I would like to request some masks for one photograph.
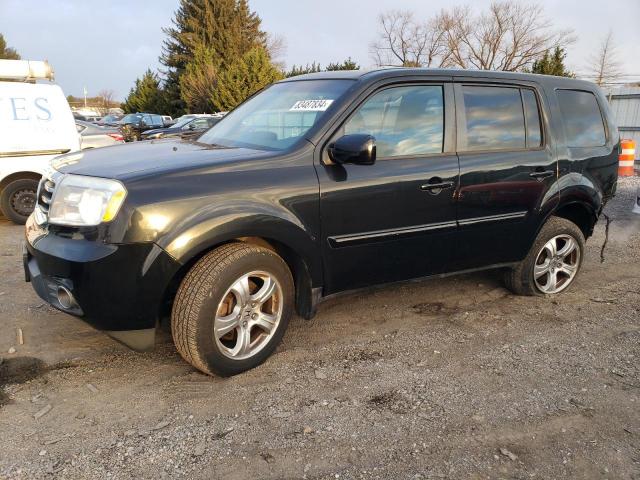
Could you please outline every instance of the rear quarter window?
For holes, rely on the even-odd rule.
[[[527,148],[531,148],[540,147],[542,143],[542,133],[539,109],[535,94],[532,90],[524,89],[521,90],[523,103],[525,112],[525,116],[527,135]]]
[[[594,93],[584,91],[572,90],[556,90],[565,130],[567,147],[593,147],[604,146],[606,143],[606,136],[603,118]]]

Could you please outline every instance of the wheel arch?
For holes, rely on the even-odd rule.
[[[30,171],[18,171],[20,172],[15,172],[8,175],[1,180],[0,181],[0,192],[10,183],[16,180],[28,179],[31,180],[38,181],[42,178],[42,174],[36,172]]]
[[[560,204],[552,213],[553,215],[570,221],[580,228],[586,240],[591,236],[598,219],[598,213],[591,204],[575,200]]]
[[[165,318],[170,315],[172,303],[178,288],[187,272],[207,253],[228,243],[241,242],[257,245],[272,250],[280,256],[288,266],[292,274],[295,287],[295,300],[297,313],[308,320],[314,316],[317,302],[314,293],[314,288],[322,283],[322,271],[319,258],[313,253],[317,251],[316,239],[289,222],[273,218],[269,229],[255,228],[255,220],[246,222],[245,228],[223,228],[208,232],[204,238],[200,237],[196,244],[187,249],[175,249],[175,240],[165,247],[168,253],[181,263],[181,266],[168,283],[160,307],[159,318]],[[263,218],[261,224],[263,228],[268,222]],[[189,233],[182,233],[178,238]]]

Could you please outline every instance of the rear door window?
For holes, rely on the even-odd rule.
[[[378,157],[383,158],[440,153],[443,151],[444,134],[444,112],[443,89],[442,85],[424,85],[418,86],[395,87],[383,90],[375,94],[366,101],[346,123],[344,129],[344,134],[354,134],[358,133],[369,134],[375,137]]]
[[[508,87],[478,86],[462,85],[462,90],[464,109],[464,117],[459,134],[461,151],[471,151],[522,149],[526,148],[525,121],[520,89]]]
[[[601,112],[594,94],[590,92],[574,90],[557,90],[557,96],[564,123],[566,137],[567,147],[596,147],[606,145],[606,134]]]

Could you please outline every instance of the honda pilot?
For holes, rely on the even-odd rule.
[[[26,276],[40,297],[58,309],[81,318],[134,349],[152,348],[158,320],[169,317],[177,351],[196,368],[209,374],[233,375],[259,365],[276,349],[294,312],[309,320],[322,299],[345,291],[412,279],[488,269],[502,269],[507,287],[519,295],[556,295],[572,286],[585,259],[585,245],[603,208],[616,191],[619,137],[605,98],[595,84],[567,78],[500,72],[395,68],[372,71],[314,73],[278,82],[250,98],[195,141],[156,140],[59,156],[39,186],[37,207],[27,223],[24,261]]]

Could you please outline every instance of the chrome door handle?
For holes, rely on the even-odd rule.
[[[431,191],[452,188],[454,184],[453,182],[441,182],[439,183],[430,183],[422,185],[420,188],[423,191]]]
[[[556,172],[551,170],[546,170],[548,171],[536,171],[529,174],[530,177],[538,179],[542,179],[550,177],[556,174]]]

